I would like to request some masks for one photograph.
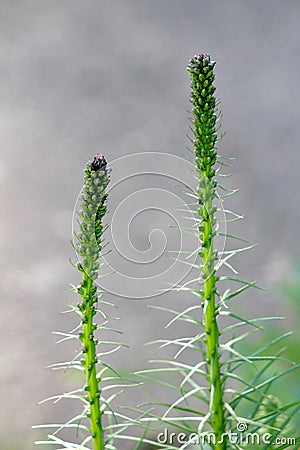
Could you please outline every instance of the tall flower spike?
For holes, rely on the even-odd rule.
[[[102,247],[102,241],[103,227],[102,220],[106,212],[106,207],[105,202],[107,198],[106,189],[109,182],[109,170],[106,168],[107,164],[104,156],[97,154],[92,161],[87,163],[84,176],[84,184],[81,196],[81,211],[78,213],[81,219],[80,228],[80,232],[77,236],[78,241],[77,250],[81,257],[82,262],[78,264],[78,269],[83,273],[83,279],[81,283],[78,287],[78,292],[82,298],[82,302],[78,307],[82,316],[82,329],[79,337],[83,346],[83,357],[82,361],[85,371],[87,398],[90,405],[89,417],[93,442],[94,450],[104,450],[104,440],[102,422],[102,414],[100,406],[100,395],[99,382],[101,381],[97,376],[97,353],[96,348],[97,342],[94,337],[94,333],[97,327],[93,322],[93,317],[96,313],[96,304],[98,300],[97,289],[94,283],[98,275],[98,271],[99,265],[98,261]]]
[[[216,124],[217,119],[214,80],[214,70],[215,62],[211,60],[209,55],[200,54],[191,59],[187,69],[190,75],[191,83],[192,121],[194,138],[193,142],[198,180],[198,200],[199,208],[198,213],[201,219],[201,223],[199,227],[199,237],[201,245],[199,256],[202,261],[202,274],[204,285],[201,293],[203,301],[203,323],[206,335],[205,341],[207,366],[207,376],[210,392],[210,406],[211,424],[216,437],[215,450],[222,450],[226,448],[226,444],[221,437],[225,431],[225,417],[223,399],[223,388],[221,379],[219,355],[219,331],[217,321],[218,311],[215,304],[216,285],[215,264],[217,253],[214,249],[214,241],[216,220],[215,215],[216,209],[212,203],[216,195],[216,184],[214,166],[216,162],[216,143],[217,139]]]

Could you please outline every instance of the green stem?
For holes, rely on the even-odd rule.
[[[210,408],[212,416],[212,425],[216,438],[215,450],[222,450],[226,448],[226,445],[222,438],[225,431],[224,407],[223,402],[223,391],[221,379],[219,356],[219,331],[216,316],[217,316],[215,304],[216,280],[214,269],[213,240],[212,236],[213,232],[211,224],[211,219],[204,223],[203,238],[203,242],[207,242],[207,247],[204,247],[203,254],[203,264],[204,286],[203,294],[204,306],[204,323],[206,334],[206,352],[208,380],[210,387],[211,399]],[[209,211],[211,210],[211,200],[202,209]]]
[[[191,79],[191,102],[193,106],[192,119],[194,139],[193,143],[196,162],[196,170],[198,177],[198,200],[199,208],[198,213],[201,218],[201,224],[199,228],[199,237],[202,249],[199,255],[202,261],[202,273],[204,284],[201,294],[204,308],[203,321],[206,333],[205,345],[206,349],[207,375],[210,391],[210,412],[211,418],[210,422],[216,438],[215,450],[226,450],[226,443],[223,439],[226,428],[223,395],[222,375],[220,370],[219,351],[219,331],[217,321],[218,312],[215,304],[216,284],[217,278],[215,274],[215,268],[217,253],[214,249],[215,223],[216,225],[215,213],[216,209],[213,205],[213,201],[216,196],[216,185],[214,165],[217,157],[216,148],[217,134],[215,126],[217,120],[214,80],[214,62],[210,60],[210,56],[202,54],[191,59],[188,68]]]
[[[96,346],[97,342],[94,338],[94,331],[96,326],[93,323],[93,317],[95,309],[93,305],[88,299],[91,297],[91,288],[93,285],[91,278],[84,274],[84,281],[86,288],[85,288],[82,296],[83,302],[86,302],[86,306],[83,326],[82,329],[82,339],[84,355],[84,359],[86,383],[88,395],[88,400],[90,404],[90,413],[89,413],[94,450],[104,450],[104,440],[102,424],[102,414],[100,410],[100,398],[99,381],[97,377],[96,365],[97,361],[97,355]]]

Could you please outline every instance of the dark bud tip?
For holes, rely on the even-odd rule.
[[[105,157],[103,155],[97,154],[94,158],[91,164],[91,169],[96,172],[97,171],[103,169],[105,169],[107,164]]]

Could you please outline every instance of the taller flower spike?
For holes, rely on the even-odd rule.
[[[215,88],[213,84],[215,78],[214,71],[215,62],[211,60],[209,55],[200,54],[199,56],[194,56],[190,61],[187,69],[190,74],[191,82],[191,96],[190,100],[193,106],[192,112],[193,116],[192,122],[194,126],[193,133],[195,138],[194,143],[194,148],[197,168],[205,173],[206,176],[211,180],[215,173],[213,166],[216,161],[216,150],[215,146],[217,139],[217,135],[215,127],[217,119],[217,115],[215,110],[216,106],[216,100],[214,96]]]
[[[194,137],[193,142],[198,183],[197,191],[199,208],[198,213],[201,219],[199,229],[199,237],[201,248],[199,255],[202,265],[203,290],[199,291],[203,301],[203,324],[206,334],[205,341],[207,369],[207,377],[210,393],[210,422],[216,438],[215,450],[224,450],[226,446],[225,440],[222,439],[225,432],[225,415],[223,399],[223,388],[221,378],[219,355],[219,331],[217,322],[218,310],[215,304],[216,286],[217,278],[215,274],[217,253],[214,249],[214,243],[216,220],[215,216],[216,208],[213,204],[216,193],[215,165],[217,156],[216,145],[217,138],[216,123],[217,119],[214,80],[214,70],[215,62],[211,60],[209,55],[200,54],[189,61],[188,70],[191,80],[191,96],[190,100],[193,106],[191,120]]]

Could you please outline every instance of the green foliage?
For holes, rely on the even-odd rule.
[[[294,263],[292,268],[292,272],[289,277],[287,277],[281,281],[279,287],[281,292],[283,296],[283,301],[287,302],[287,306],[292,307],[292,313],[291,317],[294,321],[295,328],[295,332],[294,337],[295,341],[299,341],[300,333],[299,327],[297,327],[297,320],[299,316],[300,312],[300,260]],[[295,346],[289,350],[294,349],[295,353],[294,357],[300,362],[300,356],[297,350],[297,346]]]

